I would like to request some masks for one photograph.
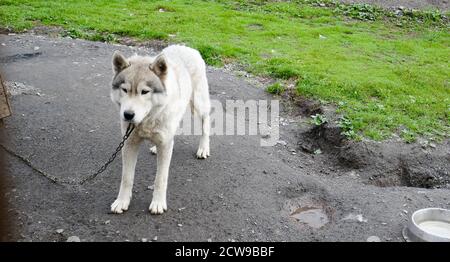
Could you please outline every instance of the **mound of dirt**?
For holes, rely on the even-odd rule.
[[[450,141],[445,141],[441,144],[429,146],[418,143],[408,144],[402,141],[391,140],[380,142],[367,140],[359,141],[348,140],[342,133],[342,129],[336,124],[340,116],[336,114],[334,108],[321,106],[318,102],[289,94],[291,100],[284,106],[291,115],[309,117],[315,114],[323,114],[328,121],[321,125],[310,124],[308,129],[299,129],[297,136],[297,149],[310,154],[322,154],[335,166],[348,171],[356,171],[365,183],[383,187],[392,186],[400,186],[430,188],[450,188]]]
[[[352,170],[356,170],[367,183],[383,187],[388,186],[401,186],[431,188],[450,188],[450,145],[449,141],[443,143],[433,148],[425,148],[419,144],[409,144],[391,141],[385,142],[364,141],[358,142],[348,140],[341,134],[341,130],[338,126],[328,123],[320,126],[315,126],[299,135],[302,139],[298,142],[299,149],[307,152],[312,153],[319,148],[335,165]]]

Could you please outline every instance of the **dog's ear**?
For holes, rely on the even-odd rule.
[[[165,57],[162,53],[155,58],[154,62],[150,65],[150,69],[160,78],[164,78],[167,72],[167,62]]]
[[[115,51],[113,55],[112,63],[113,65],[113,70],[115,74],[117,74],[121,72],[121,71],[129,66],[129,64],[126,59],[119,51]]]

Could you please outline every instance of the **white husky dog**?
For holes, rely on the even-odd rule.
[[[127,59],[117,51],[113,55],[113,65],[114,77],[112,83],[111,99],[120,107],[121,128],[124,135],[129,124],[135,125],[135,129],[126,142],[122,150],[122,177],[119,194],[111,206],[112,213],[121,213],[128,209],[132,195],[133,182],[139,146],[144,139],[150,140],[155,146],[151,148],[152,153],[157,153],[157,168],[153,196],[149,209],[152,214],[161,214],[167,210],[166,194],[169,168],[173,150],[174,136],[188,105],[202,118],[202,135],[197,153],[197,158],[207,158],[210,154],[209,140],[210,124],[210,103],[205,63],[198,51],[184,46],[175,45],[165,48],[157,57],[144,57],[136,55]]]

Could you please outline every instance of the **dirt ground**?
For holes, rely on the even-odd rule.
[[[260,136],[215,136],[211,138],[212,157],[200,162],[194,156],[199,137],[181,136],[176,138],[169,179],[168,196],[168,212],[160,216],[153,216],[148,213],[156,164],[147,147],[142,147],[137,167],[133,199],[129,210],[122,215],[111,214],[109,206],[115,199],[120,181],[121,162],[118,158],[103,175],[82,186],[59,185],[52,182],[38,171],[60,178],[81,178],[89,174],[106,160],[120,141],[118,113],[109,96],[111,77],[111,57],[114,50],[120,50],[126,54],[156,54],[153,47],[134,47],[30,34],[16,35],[0,35],[0,65],[2,76],[11,90],[13,115],[5,120],[1,153],[6,163],[6,183],[1,183],[1,191],[8,205],[8,214],[15,230],[4,236],[7,239],[21,241],[65,241],[72,236],[77,236],[82,241],[365,241],[371,236],[376,236],[382,241],[404,241],[401,232],[410,214],[419,208],[432,207],[450,208],[449,180],[450,142],[406,145],[396,139],[383,143],[365,141],[356,143],[343,140],[334,124],[314,128],[308,123],[311,113],[322,112],[332,120],[334,116],[332,108],[324,108],[308,100],[287,100],[282,104],[280,142],[274,147],[260,147]],[[257,79],[236,76],[233,72],[209,67],[208,72],[211,98],[224,102],[228,99],[280,99],[267,95]]]

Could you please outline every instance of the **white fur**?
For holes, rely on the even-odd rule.
[[[123,167],[122,172],[122,179],[118,196],[111,206],[112,213],[121,213],[127,210],[132,196],[133,181],[139,146],[144,139],[150,140],[155,146],[150,152],[157,154],[157,169],[154,184],[153,198],[149,208],[151,214],[161,214],[167,210],[166,195],[170,162],[171,160],[175,133],[189,103],[202,120],[202,135],[197,153],[197,158],[206,158],[210,155],[209,140],[210,122],[209,118],[210,108],[210,103],[205,64],[198,51],[184,46],[175,45],[167,47],[162,52],[167,65],[167,74],[161,78],[167,91],[163,94],[154,94],[150,96],[137,96],[131,97],[125,93],[119,89],[113,89],[111,95],[112,100],[120,105],[121,123],[123,135],[129,123],[123,120],[123,111],[130,110],[136,113],[133,122],[137,128],[126,142],[122,152]],[[156,58],[135,56],[126,60],[130,65],[155,63]],[[137,86],[138,91],[146,86]]]

